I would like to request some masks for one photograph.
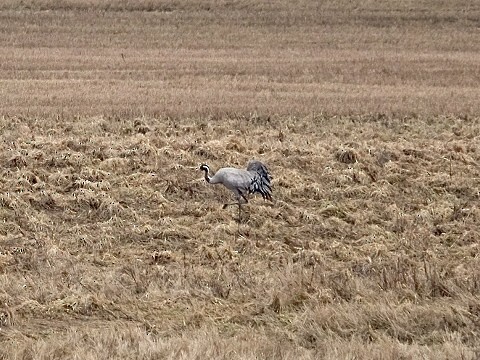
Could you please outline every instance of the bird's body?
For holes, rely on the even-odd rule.
[[[239,206],[239,214],[243,198],[243,203],[249,202],[248,201],[247,195],[254,193],[260,193],[264,199],[272,200],[271,192],[272,192],[270,181],[271,181],[271,177],[265,165],[259,161],[253,160],[248,163],[246,170],[229,167],[221,168],[212,176],[208,175],[210,170],[207,164],[200,165],[200,170],[205,171],[205,180],[211,184],[221,184],[234,193],[237,201],[235,204]],[[225,204],[224,207],[228,206],[233,204]]]
[[[208,181],[211,184],[222,184],[228,189],[234,192],[237,196],[248,194],[248,190],[247,186],[251,179],[251,174],[245,170],[229,167],[219,169]]]

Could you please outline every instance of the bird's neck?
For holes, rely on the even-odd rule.
[[[209,184],[211,180],[211,178],[208,173],[208,170],[205,169],[204,171],[205,175],[205,179]]]

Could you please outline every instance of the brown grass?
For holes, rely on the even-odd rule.
[[[0,359],[110,359],[255,359],[373,359],[476,359],[480,354],[480,263],[479,250],[480,192],[479,43],[479,8],[475,2],[336,2],[170,1],[6,1],[0,5],[0,98]],[[274,204],[255,198],[246,207],[238,235],[235,209],[222,210],[222,203],[232,196],[225,189],[206,186],[197,168],[204,161],[214,169],[228,165],[242,167],[253,157],[266,162],[274,176]]]
[[[294,3],[284,0],[269,3],[254,1],[128,1],[98,0],[30,1],[9,0],[0,5],[2,38],[0,60],[1,109],[10,115],[59,113],[65,115],[112,113],[125,115],[174,116],[219,116],[260,114],[265,115],[310,115],[313,111],[331,115],[379,113],[402,115],[478,114],[480,109],[478,93],[480,74],[479,8],[474,1],[439,2],[435,1],[397,2],[303,1]]]

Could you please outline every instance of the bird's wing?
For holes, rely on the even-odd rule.
[[[257,160],[252,160],[248,162],[246,171],[253,171],[257,172],[258,171],[262,171],[268,173],[268,171],[265,165],[261,162]]]
[[[247,166],[247,170],[252,176],[251,182],[249,188],[249,193],[253,193],[257,192],[261,194],[263,198],[272,201],[272,197],[271,194],[272,190],[270,180],[271,182],[271,177],[269,172],[265,165],[259,161],[255,160],[251,160]]]
[[[238,195],[248,193],[248,187],[251,182],[253,175],[250,173],[240,169],[234,168],[223,168],[218,170],[216,174],[211,179],[210,183],[220,183],[230,190],[234,192]]]

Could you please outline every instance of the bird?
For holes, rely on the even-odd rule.
[[[247,203],[249,194],[260,193],[264,200],[273,201],[272,196],[271,176],[265,164],[257,160],[251,160],[247,165],[246,170],[232,167],[225,167],[220,169],[212,176],[210,176],[210,167],[206,164],[202,164],[199,169],[204,172],[206,182],[210,184],[221,184],[234,193],[237,201],[234,203],[227,203],[223,205],[223,210],[230,205],[238,205],[239,209],[239,216],[238,220],[240,223],[241,209],[241,205]]]

